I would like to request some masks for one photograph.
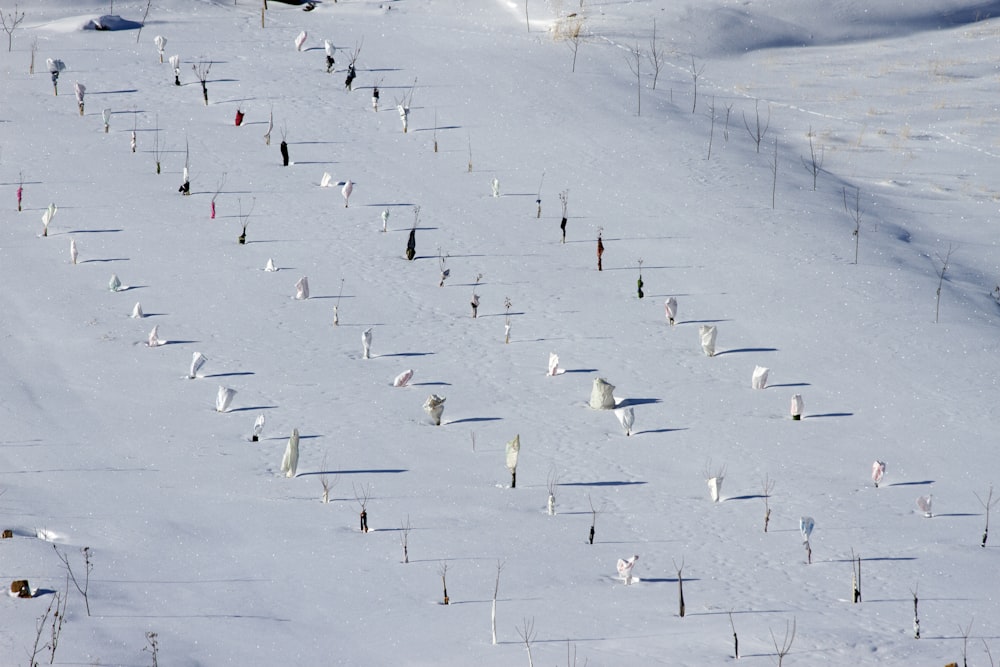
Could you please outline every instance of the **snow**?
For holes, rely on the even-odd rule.
[[[144,30],[84,30],[109,7],[98,0],[49,0],[31,7],[0,62],[0,410],[0,529],[0,584],[27,578],[36,598],[0,598],[0,654],[26,665],[39,619],[67,579],[53,544],[82,576],[84,546],[91,552],[90,616],[73,584],[54,664],[149,665],[146,632],[157,633],[160,661],[180,665],[525,665],[526,651],[515,629],[534,618],[536,664],[564,664],[568,645],[589,665],[716,665],[733,661],[731,613],[747,665],[772,665],[787,623],[798,629],[784,665],[934,665],[959,660],[966,626],[970,661],[980,665],[998,644],[997,536],[982,549],[983,499],[1000,471],[995,418],[1000,359],[997,233],[996,20],[981,2],[697,2],[530,1],[482,0],[342,0],[303,7],[272,1],[262,30],[259,2],[154,2]],[[606,377],[638,426],[628,437],[612,412],[586,409],[595,377]],[[665,58],[654,90],[650,62],[641,64],[641,101],[626,58],[633,47],[648,51],[654,19]],[[575,73],[561,27],[572,11],[585,22]],[[641,586],[622,584],[615,563],[632,553],[641,556]],[[296,475],[286,479],[279,466],[293,428],[301,433]],[[725,471],[725,494],[714,504],[705,487],[707,461]],[[180,56],[180,88],[153,44],[157,34]],[[447,399],[447,418],[435,428],[421,408],[432,393]],[[505,466],[505,443],[520,435],[516,489]],[[498,645],[491,645],[489,612],[499,560]],[[861,556],[861,604],[851,604],[852,551]],[[66,62],[57,97],[44,64],[47,57]],[[211,61],[207,107],[191,66]],[[568,189],[567,243],[560,243],[558,193]],[[140,22],[145,2],[115,5],[121,20]],[[294,300],[288,276],[309,276],[310,298]],[[348,56],[360,45],[354,91],[344,90]],[[322,41],[341,45],[335,73],[327,74]],[[209,372],[186,379],[194,352],[210,357]],[[350,208],[320,182],[353,184]],[[718,328],[713,357],[699,347],[704,324]],[[357,339],[375,327],[378,346],[365,361]],[[774,480],[768,533],[764,533],[764,477]],[[180,195],[186,144],[190,146],[191,196]],[[677,563],[683,567],[686,616],[677,616]],[[768,128],[758,151],[748,132],[758,114]],[[798,523],[814,518],[808,565]],[[226,412],[214,410],[219,386],[236,391]],[[397,391],[387,381],[408,369],[414,391]],[[170,334],[167,346],[142,345],[154,326]],[[72,83],[87,85],[87,111],[79,116]],[[913,639],[913,590],[919,592],[921,639]],[[43,237],[39,218],[52,201],[60,208]],[[748,383],[756,366],[771,369],[764,390]],[[661,309],[673,295],[680,315],[671,328]],[[876,490],[870,476],[873,460],[889,471]],[[804,418],[792,421],[788,402],[802,395]],[[557,377],[541,372],[550,352],[560,359]],[[262,139],[272,109],[277,132],[270,147]],[[126,295],[108,290],[112,273],[128,284]],[[600,273],[594,256],[599,231],[606,249]],[[809,138],[821,164],[813,189]],[[544,511],[554,475],[557,514]],[[282,168],[278,144],[285,137],[292,163]],[[267,419],[258,443],[250,441],[255,418]],[[372,530],[357,529],[363,498]],[[440,605],[443,562],[451,604]],[[403,258],[414,225],[417,257]],[[77,242],[78,264],[66,257],[68,239]],[[373,112],[370,92],[378,84],[383,103]],[[321,502],[323,478],[332,484],[329,505]],[[645,299],[635,297],[641,258]],[[408,521],[408,564],[399,540]],[[862,218],[855,247],[854,197]],[[404,134],[396,106],[410,108]],[[451,277],[439,288],[442,256]],[[933,496],[931,518],[917,506]],[[35,75],[27,69],[36,37]]]

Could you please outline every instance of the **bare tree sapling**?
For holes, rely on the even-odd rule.
[[[937,269],[937,274],[939,278],[939,282],[936,291],[935,323],[939,322],[940,301],[945,275],[949,267],[950,259],[953,249],[952,244],[949,244],[947,252],[943,258],[940,254],[936,254],[941,267]]]
[[[204,103],[206,106],[209,104],[207,88],[207,80],[213,63],[210,61],[201,60],[197,65],[192,64],[192,69],[195,73],[201,85]]]
[[[23,20],[26,14],[23,11],[18,14],[18,4],[15,3],[13,11],[9,11],[5,14],[0,10],[0,24],[8,36],[8,52],[12,51],[12,36],[14,31]]]
[[[984,508],[985,512],[985,525],[981,541],[981,547],[985,548],[988,537],[988,528],[991,508],[1000,502],[1000,498],[994,500],[992,499],[993,491],[993,486],[990,485],[986,501],[984,501],[977,493],[973,492],[977,499]]]
[[[777,663],[778,667],[782,666],[783,660],[789,652],[795,637],[796,626],[796,622],[793,616],[790,629],[786,620],[786,632],[782,644],[779,646],[772,629],[770,632],[773,643],[775,647],[777,658]]]
[[[442,562],[437,570],[441,578],[443,590],[443,605],[450,605],[450,598],[447,589],[446,575],[449,568],[447,563]]]
[[[810,125],[808,135],[810,153],[809,160],[802,158],[803,165],[812,177],[813,191],[817,190],[817,182],[818,174],[822,169],[824,158],[824,148],[820,147],[818,154],[813,141],[814,134]]]
[[[359,520],[360,531],[364,533],[369,532],[368,524],[367,505],[369,501],[371,493],[371,485],[358,487],[357,484],[353,486],[356,501],[360,507]]]
[[[692,109],[692,114],[695,113],[697,103],[698,89],[698,80],[703,71],[704,71],[705,65],[697,66],[694,56],[692,54],[691,61],[690,72],[693,84]]]
[[[766,119],[762,121],[759,108],[759,99],[755,99],[755,122],[752,128],[744,113],[743,115],[744,125],[747,131],[755,145],[756,153],[760,153],[760,145],[769,128],[770,118],[770,105],[768,105],[768,111]]]

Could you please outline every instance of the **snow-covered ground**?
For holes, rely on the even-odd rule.
[[[0,583],[26,578],[37,595],[0,603],[0,651],[4,664],[28,665],[38,622],[57,594],[70,596],[53,664],[152,665],[147,633],[156,633],[158,660],[170,665],[517,665],[530,660],[518,631],[533,623],[533,663],[623,666],[729,664],[737,632],[741,664],[774,666],[787,627],[797,629],[783,665],[935,665],[1000,656],[999,537],[980,547],[990,484],[1000,483],[996,397],[1000,374],[998,220],[997,2],[712,2],[530,0],[452,0],[341,0],[304,8],[271,0],[263,29],[258,2],[154,1],[142,31],[82,29],[111,8],[95,0],[48,0],[26,6],[10,52],[0,50],[0,399],[0,530]],[[606,378],[636,421],[627,437],[613,413],[587,407],[596,377]],[[298,474],[289,480],[279,469],[293,427],[301,433]],[[58,553],[84,586],[84,547],[90,547],[89,614]],[[420,407],[431,393],[446,397],[443,424],[436,428]],[[180,87],[153,43],[158,34],[180,58]],[[505,465],[505,444],[520,435],[516,489]],[[146,2],[114,2],[114,14],[139,24]],[[699,327],[717,326],[716,356],[701,352]],[[861,557],[861,603],[852,605],[852,551]],[[809,565],[799,528],[803,516],[815,519]],[[618,578],[616,562],[639,554],[629,587]],[[725,469],[720,502],[712,503],[705,477]],[[491,644],[490,615],[498,564],[497,646]],[[237,391],[227,412],[214,409],[220,385]],[[326,73],[323,39],[337,46],[335,73]],[[65,61],[54,96],[46,58]],[[766,389],[750,388],[756,365],[771,369]],[[194,380],[186,377],[196,351],[209,358]],[[918,592],[921,639],[913,638],[913,591]],[[678,299],[677,324],[667,325],[664,300]],[[874,460],[888,464],[879,489],[870,480]],[[208,106],[193,68],[208,66]],[[560,243],[561,193],[567,193],[566,243]],[[794,394],[804,398],[804,419],[788,416]],[[351,92],[343,84],[354,52],[358,75]],[[564,373],[546,376],[549,353],[557,353]],[[179,195],[187,148],[191,195]],[[40,218],[51,202],[58,207],[45,236]],[[569,31],[581,25],[575,72]],[[372,329],[371,359],[363,359],[362,332]],[[930,495],[933,516],[925,519],[915,500]],[[654,20],[660,72],[649,61]],[[547,514],[548,485],[555,483],[556,515]],[[407,388],[391,384],[407,368],[415,372]],[[680,566],[687,614],[677,614]],[[250,433],[261,413],[267,420],[259,442]],[[395,104],[409,101],[406,134]],[[72,89],[86,85],[82,117]],[[283,168],[278,144],[285,138],[291,165]],[[305,275],[311,298],[293,298]],[[369,533],[358,529],[365,496]],[[415,227],[416,257],[403,257]],[[146,346],[153,326],[164,345]],[[51,615],[38,644],[51,641]],[[606,248],[597,271],[597,234]]]

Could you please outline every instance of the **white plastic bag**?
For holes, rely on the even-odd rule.
[[[614,409],[616,403],[613,394],[615,387],[607,382],[604,378],[594,378],[589,406],[593,409],[603,410]]]

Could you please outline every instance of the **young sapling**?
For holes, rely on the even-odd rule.
[[[596,518],[600,510],[595,508],[590,495],[588,493],[588,502],[590,507],[592,519],[589,531],[588,544],[593,545],[596,532]]]
[[[382,228],[382,232],[385,233],[387,232],[387,222],[390,216],[390,212],[389,209],[383,209],[381,214],[381,218],[383,223]]]
[[[913,619],[914,639],[920,639],[920,627],[918,609],[918,586],[910,590],[913,601]]]
[[[638,260],[639,271],[639,275],[637,281],[637,297],[641,300],[644,296],[644,292],[643,290],[644,284],[641,271],[644,260],[640,257]]]
[[[984,508],[986,517],[985,520],[985,525],[981,541],[981,547],[985,548],[988,537],[988,532],[989,520],[991,508],[1000,502],[1000,498],[994,500],[992,499],[993,491],[992,485],[990,485],[988,495],[985,501],[975,492],[977,499]]]
[[[767,533],[771,513],[771,509],[769,506],[769,499],[776,483],[768,478],[770,477],[766,475],[762,482],[762,491],[761,495],[765,505],[764,526],[764,532]]]
[[[368,522],[367,507],[371,494],[371,485],[358,487],[356,484],[354,487],[355,498],[360,508],[359,521],[360,531],[364,533],[369,532]]]
[[[288,146],[286,141],[287,127],[283,125],[281,131],[281,140],[279,148],[282,159],[282,165],[286,167],[289,165],[289,155]]]
[[[860,555],[855,555],[853,548],[851,550],[852,574],[852,603],[855,604],[861,602],[861,559]]]
[[[536,637],[536,633],[534,629],[534,617],[530,621],[525,617],[521,626],[515,628],[525,646],[527,652],[529,664],[528,667],[534,667],[531,652],[531,646]]]
[[[255,205],[255,196],[252,200],[251,206],[245,216],[242,212],[242,205],[241,200],[238,200],[238,205],[239,217],[242,227],[242,231],[238,238],[238,242],[241,246],[246,244],[246,235],[249,218]]]
[[[18,5],[15,3],[13,12],[9,11],[5,14],[0,10],[0,24],[8,36],[8,52],[12,51],[12,37],[13,33],[19,24],[23,21],[25,14],[23,11],[18,14]]]
[[[473,292],[470,303],[472,310],[472,318],[477,318],[477,314],[480,301],[479,295],[477,293],[477,289],[483,276],[480,272],[475,277]]]
[[[496,574],[494,590],[491,606],[491,619],[492,641],[493,646],[497,644],[496,621],[496,608],[499,586],[501,572],[505,564],[506,563],[497,559],[496,568]]]
[[[18,212],[22,211],[23,185],[23,172],[19,172],[19,182],[18,187],[16,191],[17,207]]]
[[[342,278],[336,302],[335,301],[333,316],[333,326],[339,326],[339,307],[343,291],[345,279]]]
[[[378,113],[378,106],[380,99],[380,94],[379,85],[382,81],[380,79],[379,82],[374,85],[372,91],[372,95],[371,99],[373,111]],[[437,144],[435,139],[435,153]]]
[[[443,287],[445,281],[450,275],[450,269],[446,268],[446,260],[441,251],[440,247],[438,248],[439,256],[439,268],[440,272],[439,287]]]
[[[686,607],[683,592],[683,577],[682,573],[684,565],[684,561],[682,557],[682,564],[678,567],[675,561],[672,561],[677,574],[678,586],[678,593],[679,615],[682,619],[685,615]]]
[[[186,196],[190,194],[189,154],[189,143],[186,138],[185,145],[185,161],[182,173],[182,183],[178,190],[181,194]]]
[[[559,476],[553,467],[549,472],[546,485],[548,493],[547,506],[547,512],[549,516],[554,516],[556,513],[556,502],[555,491],[558,485]]]
[[[217,188],[211,200],[210,205],[210,219],[215,219],[216,215],[216,200],[224,186],[225,181],[226,177],[226,172],[223,173]]]
[[[559,192],[559,197],[561,204],[562,215],[560,223],[561,235],[561,242],[566,243],[567,210],[568,206],[568,189]]]
[[[414,220],[408,238],[405,255],[408,261],[412,261],[415,257],[415,234],[418,222],[419,222],[420,206],[414,206]]]
[[[407,515],[406,522],[401,523],[400,532],[400,541],[403,551],[403,563],[405,564],[409,563],[408,556],[408,539],[411,529],[411,527],[409,515]]]
[[[350,61],[348,66],[347,75],[345,81],[345,88],[349,91],[353,90],[353,83],[357,75],[356,70],[356,62],[361,50],[363,43],[363,38],[361,43],[357,44],[351,55]]]
[[[604,246],[602,236],[603,230],[602,228],[598,228],[597,246],[596,250],[597,258],[597,265],[598,271],[603,271],[602,260],[603,256],[605,247]]]
[[[450,600],[447,589],[446,576],[448,569],[447,563],[441,563],[438,572],[441,578],[443,590],[443,605],[450,605]]]
[[[207,88],[207,79],[213,62],[201,60],[197,65],[192,64],[192,69],[195,73],[201,85],[204,103],[206,106],[209,104]]]
[[[273,107],[269,113],[269,117],[267,130],[264,136],[266,146],[270,146],[271,133],[273,129]]]
[[[793,618],[790,631],[786,621],[786,631],[783,643],[779,646],[774,635],[773,631],[771,631],[771,638],[776,650],[778,667],[782,666],[783,660],[789,652],[795,637],[796,627],[796,620]]]
[[[541,211],[541,206],[542,202],[541,195],[542,186],[544,179],[545,172],[543,172],[540,181],[536,197],[536,219],[540,219]]]
[[[90,616],[91,612],[89,604],[89,578],[94,566],[92,560],[92,553],[89,545],[80,549],[84,560],[84,577],[82,585],[73,571],[66,554],[60,551],[56,545],[52,545],[57,556],[62,563],[67,572],[68,577],[73,583],[75,587],[84,599],[87,615]]]

